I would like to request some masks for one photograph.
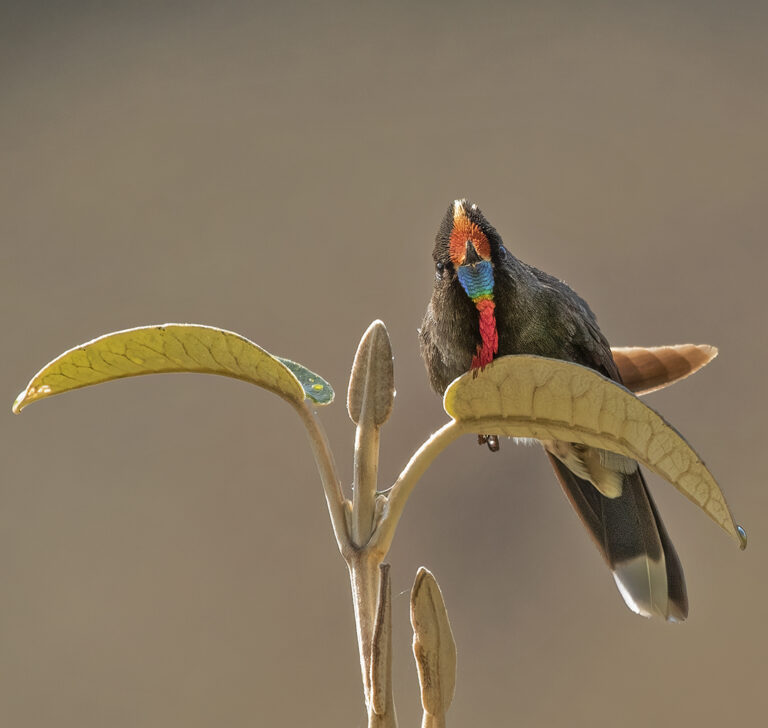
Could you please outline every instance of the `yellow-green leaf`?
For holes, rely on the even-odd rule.
[[[700,507],[743,547],[745,541],[712,474],[682,436],[658,414],[626,389],[588,368],[576,364],[534,356],[520,355],[499,358],[477,375],[468,373],[455,380],[445,392],[444,405],[447,412],[467,429],[481,434],[496,433],[517,437],[577,442],[622,454],[641,462],[674,485],[683,494]]]
[[[217,374],[243,380],[264,388],[288,400],[299,403],[304,400],[307,388],[315,392],[316,402],[324,396],[331,402],[332,390],[326,381],[297,364],[276,358],[249,340],[235,333],[212,327],[188,324],[166,324],[158,326],[141,327],[107,334],[63,353],[38,372],[15,401],[12,411],[19,412],[30,403],[60,393],[121,378],[157,373],[188,372]]]

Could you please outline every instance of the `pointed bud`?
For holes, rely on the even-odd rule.
[[[433,716],[444,716],[450,706],[454,694],[456,674],[456,647],[441,591],[433,575],[422,566],[418,571],[411,593],[411,621],[414,633],[413,649],[418,669],[421,691],[422,705],[425,712]]]
[[[389,418],[393,405],[395,391],[394,386],[393,359],[390,341],[385,325],[377,320],[370,325],[360,341],[353,364],[348,391],[347,406],[350,418],[358,425],[364,419],[376,426],[380,426]]]

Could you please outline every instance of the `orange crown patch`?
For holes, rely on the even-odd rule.
[[[453,227],[450,238],[449,249],[451,260],[455,266],[462,265],[466,256],[466,241],[471,241],[480,257],[484,260],[490,260],[490,245],[486,236],[481,230],[478,225],[471,221],[467,215],[463,200],[455,200],[454,205],[454,212]]]

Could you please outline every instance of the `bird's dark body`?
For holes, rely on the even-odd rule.
[[[493,272],[493,299],[498,337],[498,355],[531,354],[583,364],[620,383],[621,379],[608,343],[587,303],[562,281],[515,258],[504,246],[500,236],[476,207],[465,201],[457,201],[448,211],[437,236],[433,255],[437,268],[433,294],[419,333],[422,353],[433,389],[440,395],[454,379],[472,368],[474,355],[482,344],[476,305],[458,281],[454,226],[458,214],[464,215],[488,241]],[[554,454],[556,448],[545,445],[560,483],[606,560],[629,607],[646,616],[656,614],[672,620],[683,620],[687,614],[687,599],[681,565],[648,492],[639,468],[618,475],[622,494],[611,499],[600,493],[593,484],[577,475]]]
[[[598,327],[594,315],[588,305],[563,282],[546,273],[515,259],[508,253],[496,267],[494,295],[498,337],[498,356],[513,354],[531,354],[581,363],[613,379],[621,381],[608,344]],[[421,346],[433,389],[441,394],[454,379],[470,369],[472,358],[480,341],[475,306],[460,286],[447,286],[435,291],[420,331]]]

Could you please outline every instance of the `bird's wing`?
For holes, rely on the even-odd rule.
[[[550,306],[558,312],[557,316],[548,318],[550,330],[553,319],[561,329],[558,345],[563,349],[557,357],[587,366],[620,383],[622,379],[613,357],[610,345],[598,326],[595,315],[585,300],[583,299],[564,282],[540,270],[528,267],[537,280],[545,299],[550,302]]]
[[[598,326],[593,313],[588,309],[575,317],[579,335],[574,338],[574,361],[594,369],[613,380],[622,384],[622,378],[613,356],[610,345]]]
[[[566,495],[589,532],[612,572],[618,588],[628,607],[642,616],[661,616],[670,621],[683,621],[688,612],[687,594],[681,564],[657,511],[640,470],[624,475],[623,492],[618,498],[607,498],[599,493],[591,483],[578,477],[553,455],[547,454]]]

